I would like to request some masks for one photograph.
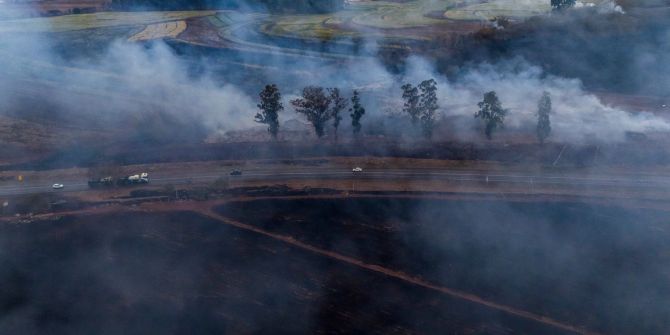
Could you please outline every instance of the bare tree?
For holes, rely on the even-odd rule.
[[[305,115],[307,119],[313,126],[316,134],[319,138],[323,137],[325,125],[331,118],[332,114],[329,108],[331,102],[330,97],[326,95],[323,87],[310,86],[303,88],[302,97],[291,101],[297,113]]]
[[[335,138],[336,142],[338,138],[338,131],[340,123],[342,119],[340,113],[347,108],[348,104],[347,100],[341,96],[339,88],[331,88],[327,90],[330,92],[331,109],[331,115],[333,119],[333,125],[335,134]]]
[[[406,84],[401,87],[403,91],[402,97],[404,102],[403,112],[408,114],[410,117],[413,125],[416,125],[419,120],[420,115],[419,104],[420,97],[419,96],[419,90],[411,84]]]
[[[437,82],[433,79],[423,81],[419,86],[420,94],[419,106],[421,126],[424,136],[428,139],[432,138],[436,115],[437,110],[439,109],[437,95]]]
[[[359,134],[361,130],[361,125],[360,121],[365,113],[365,108],[361,104],[360,99],[360,95],[358,91],[354,90],[353,95],[351,99],[352,103],[352,108],[349,109],[352,122],[353,132],[355,136]]]
[[[492,134],[494,130],[504,125],[504,120],[507,113],[508,115],[508,110],[502,108],[501,102],[499,100],[495,91],[484,93],[484,97],[483,101],[478,103],[479,111],[475,114],[475,118],[481,118],[485,123],[485,133],[489,141],[492,137]]]
[[[540,144],[544,144],[545,141],[549,136],[551,132],[551,128],[550,115],[552,111],[552,105],[551,98],[548,92],[544,92],[538,104],[538,122],[536,132],[537,130],[537,137],[540,143]]]
[[[259,95],[261,101],[257,106],[261,111],[255,115],[255,120],[256,122],[268,125],[268,131],[275,140],[277,138],[279,126],[278,113],[284,109],[281,100],[281,94],[278,88],[275,84],[271,85],[266,85]]]

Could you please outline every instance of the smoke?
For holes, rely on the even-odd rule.
[[[187,67],[165,43],[158,42],[147,45],[132,44],[120,40],[112,43],[100,59],[92,60],[79,60],[70,65],[47,48],[39,47],[41,39],[37,38],[27,44],[25,40],[11,44],[5,48],[11,50],[11,55],[0,60],[0,66],[6,69],[17,63],[24,69],[17,73],[8,73],[0,79],[0,84],[10,87],[33,81],[51,88],[46,92],[37,91],[34,97],[53,103],[53,108],[66,114],[71,111],[88,116],[121,122],[148,112],[166,113],[178,119],[199,121],[209,129],[233,129],[251,125],[246,114],[255,107],[253,101],[232,84],[220,85],[207,74],[195,77],[189,75]],[[6,102],[12,100],[13,89],[0,91],[0,98]],[[81,97],[97,97],[99,103],[82,105]],[[30,54],[32,60],[41,60],[34,63],[24,63],[20,60]],[[5,106],[5,110],[22,109],[25,105]]]
[[[623,141],[627,132],[636,132],[645,133],[670,131],[670,122],[649,112],[632,113],[615,107],[606,105],[595,96],[584,91],[580,80],[547,75],[540,67],[531,65],[520,58],[495,64],[481,64],[466,69],[454,81],[440,77],[440,93],[444,116],[459,116],[472,117],[485,92],[496,91],[504,107],[510,109],[506,125],[510,129],[521,131],[536,124],[537,103],[544,91],[550,93],[553,105],[552,126],[555,138],[570,142],[583,142],[588,140],[611,141]],[[412,61],[409,78],[414,81],[434,75],[429,63],[418,59]]]
[[[575,4],[575,8],[579,9],[584,8],[591,8],[595,9],[598,14],[608,14],[612,13],[625,14],[625,12],[621,6],[617,4],[615,0],[605,0],[600,2],[596,3],[577,1]]]
[[[74,122],[110,123],[122,128],[132,125],[137,128],[166,127],[161,136],[173,137],[181,132],[208,133],[222,133],[254,127],[253,116],[256,110],[256,95],[265,83],[277,83],[285,98],[286,111],[280,116],[281,122],[297,118],[287,101],[298,95],[303,86],[314,85],[340,88],[347,93],[354,89],[363,91],[368,117],[384,118],[391,114],[398,114],[402,108],[399,87],[405,82],[416,83],[432,77],[438,81],[441,112],[445,122],[455,122],[458,128],[475,130],[476,122],[473,117],[484,92],[496,91],[504,106],[511,110],[506,122],[507,130],[531,133],[536,121],[537,102],[544,91],[551,93],[554,109],[552,116],[553,140],[560,142],[577,142],[592,141],[615,142],[625,140],[628,132],[650,133],[670,131],[670,124],[664,119],[649,112],[639,111],[634,112],[607,105],[585,90],[582,80],[547,74],[541,67],[519,58],[465,65],[454,75],[447,77],[437,71],[431,60],[419,57],[406,58],[400,71],[391,71],[378,58],[368,56],[380,52],[381,38],[364,38],[357,53],[340,46],[354,43],[341,40],[333,41],[340,43],[317,50],[301,51],[299,45],[283,45],[260,54],[247,53],[231,54],[222,51],[205,57],[178,54],[173,47],[161,41],[139,44],[127,42],[124,37],[103,46],[91,57],[65,58],[61,49],[68,49],[68,44],[52,42],[48,35],[24,34],[3,39],[0,65],[4,74],[0,79],[0,105],[7,114],[23,116],[33,113],[37,101],[52,113]],[[271,47],[281,42],[241,29],[236,37]],[[16,99],[17,92],[30,85],[46,88],[33,90],[28,99]],[[597,4],[597,8],[618,8],[614,2],[607,1]],[[232,65],[237,64],[259,64],[258,69]],[[472,140],[475,136],[464,134],[464,140]],[[248,18],[231,16],[232,20],[244,20]]]

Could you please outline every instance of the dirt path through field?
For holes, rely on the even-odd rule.
[[[459,299],[528,320],[533,321],[565,331],[585,335],[598,335],[598,333],[541,315],[485,299],[479,296],[447,287],[434,284],[416,276],[387,268],[374,264],[367,263],[358,259],[320,248],[304,243],[290,236],[278,234],[222,216],[214,211],[217,205],[225,203],[231,200],[220,199],[211,201],[199,202],[188,201],[178,202],[158,202],[146,203],[131,207],[119,205],[112,205],[87,209],[78,211],[71,211],[34,216],[33,219],[41,219],[69,215],[89,215],[115,213],[120,211],[159,212],[188,211],[197,213],[227,225],[265,236],[317,255],[325,257],[363,269],[396,279],[404,282],[447,295],[453,298]],[[3,218],[3,221],[12,220],[16,218]]]
[[[484,299],[476,295],[433,284],[412,275],[382,267],[374,264],[369,264],[357,259],[309,245],[299,241],[292,237],[273,233],[223,216],[213,211],[212,207],[204,203],[196,203],[185,202],[181,203],[157,203],[146,207],[148,211],[157,211],[194,210],[198,213],[210,218],[231,226],[258,234],[289,244],[294,247],[304,250],[367,270],[448,295],[452,297],[488,307],[499,311],[566,331],[586,335],[597,335],[597,333],[547,317]]]

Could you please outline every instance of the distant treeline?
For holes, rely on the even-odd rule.
[[[151,9],[160,10],[189,10],[212,9],[241,9],[266,10],[272,12],[287,12],[318,13],[335,11],[343,7],[344,0],[112,0],[112,8],[120,10],[147,10]]]

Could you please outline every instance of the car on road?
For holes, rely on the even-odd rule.
[[[55,183],[57,184],[53,184],[52,187],[54,189],[63,189],[64,187],[64,185],[63,184]]]
[[[352,169],[352,172],[362,172],[363,170],[363,169],[359,167],[356,167]]]
[[[242,175],[242,171],[238,170],[234,170],[230,172],[230,175],[233,176],[238,176]]]

